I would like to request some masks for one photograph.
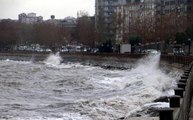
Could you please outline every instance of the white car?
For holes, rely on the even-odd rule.
[[[67,52],[70,51],[66,48],[63,48],[59,51],[62,52]]]
[[[48,48],[44,51],[48,52],[52,52],[52,50]]]

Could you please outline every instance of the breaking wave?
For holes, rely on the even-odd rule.
[[[167,96],[172,95],[171,88],[175,85],[175,81],[181,73],[177,71],[169,71],[167,74],[159,68],[160,53],[158,51],[157,53],[153,53],[138,61],[134,68],[127,70],[110,70],[92,66],[84,65],[77,63],[61,63],[62,59],[59,54],[51,54],[42,64],[40,63],[11,61],[11,60],[0,61],[0,77],[1,75],[0,84],[0,119],[19,120],[70,120],[68,119],[77,120],[110,120],[124,117],[128,117],[137,111],[141,110],[145,107],[158,107],[167,106],[167,103],[153,103],[154,100],[162,96]],[[148,116],[148,114],[143,114],[143,116]]]

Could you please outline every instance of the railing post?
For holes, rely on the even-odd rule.
[[[187,83],[187,79],[180,79],[179,82],[183,83]]]
[[[181,96],[179,97],[183,98],[183,95],[184,89],[180,88],[176,88],[174,89],[175,95]]]
[[[159,112],[159,119],[162,120],[173,120],[173,112],[174,110],[170,108],[162,108],[164,109],[160,109]]]
[[[170,97],[170,99],[169,103],[171,108],[181,107],[180,106],[180,96],[176,95],[174,95]]]
[[[190,70],[185,70],[184,73],[186,73],[190,74]]]
[[[184,74],[190,74],[190,71],[184,71]]]
[[[183,75],[182,74],[181,79],[188,79],[188,76]]]
[[[177,83],[178,88],[181,88],[185,90],[186,86],[186,83],[178,82],[180,83]]]

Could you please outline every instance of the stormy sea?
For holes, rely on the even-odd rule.
[[[174,94],[172,88],[176,86],[176,81],[182,73],[176,70],[170,71],[160,67],[159,65],[160,59],[160,54],[158,51],[157,53],[153,53],[141,59],[128,69],[107,69],[103,67],[76,61],[77,62],[66,61],[60,57],[59,53],[55,54],[51,54],[43,61],[17,61],[9,59],[0,60],[0,119],[3,120],[115,120],[132,116],[137,114],[140,116],[152,116],[146,110],[150,108],[166,107],[170,106],[167,101],[154,101],[163,96],[169,96]],[[127,64],[133,64],[132,62]]]

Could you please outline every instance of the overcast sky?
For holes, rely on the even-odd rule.
[[[50,15],[55,15],[55,18],[61,19],[66,17],[69,16],[77,17],[77,11],[84,10],[82,11],[86,11],[90,14],[88,15],[94,15],[95,5],[95,0],[0,0],[0,19],[5,19],[9,18],[14,19],[18,19],[18,14],[23,13],[35,12],[37,15],[38,16],[43,16],[44,20],[50,18]]]

